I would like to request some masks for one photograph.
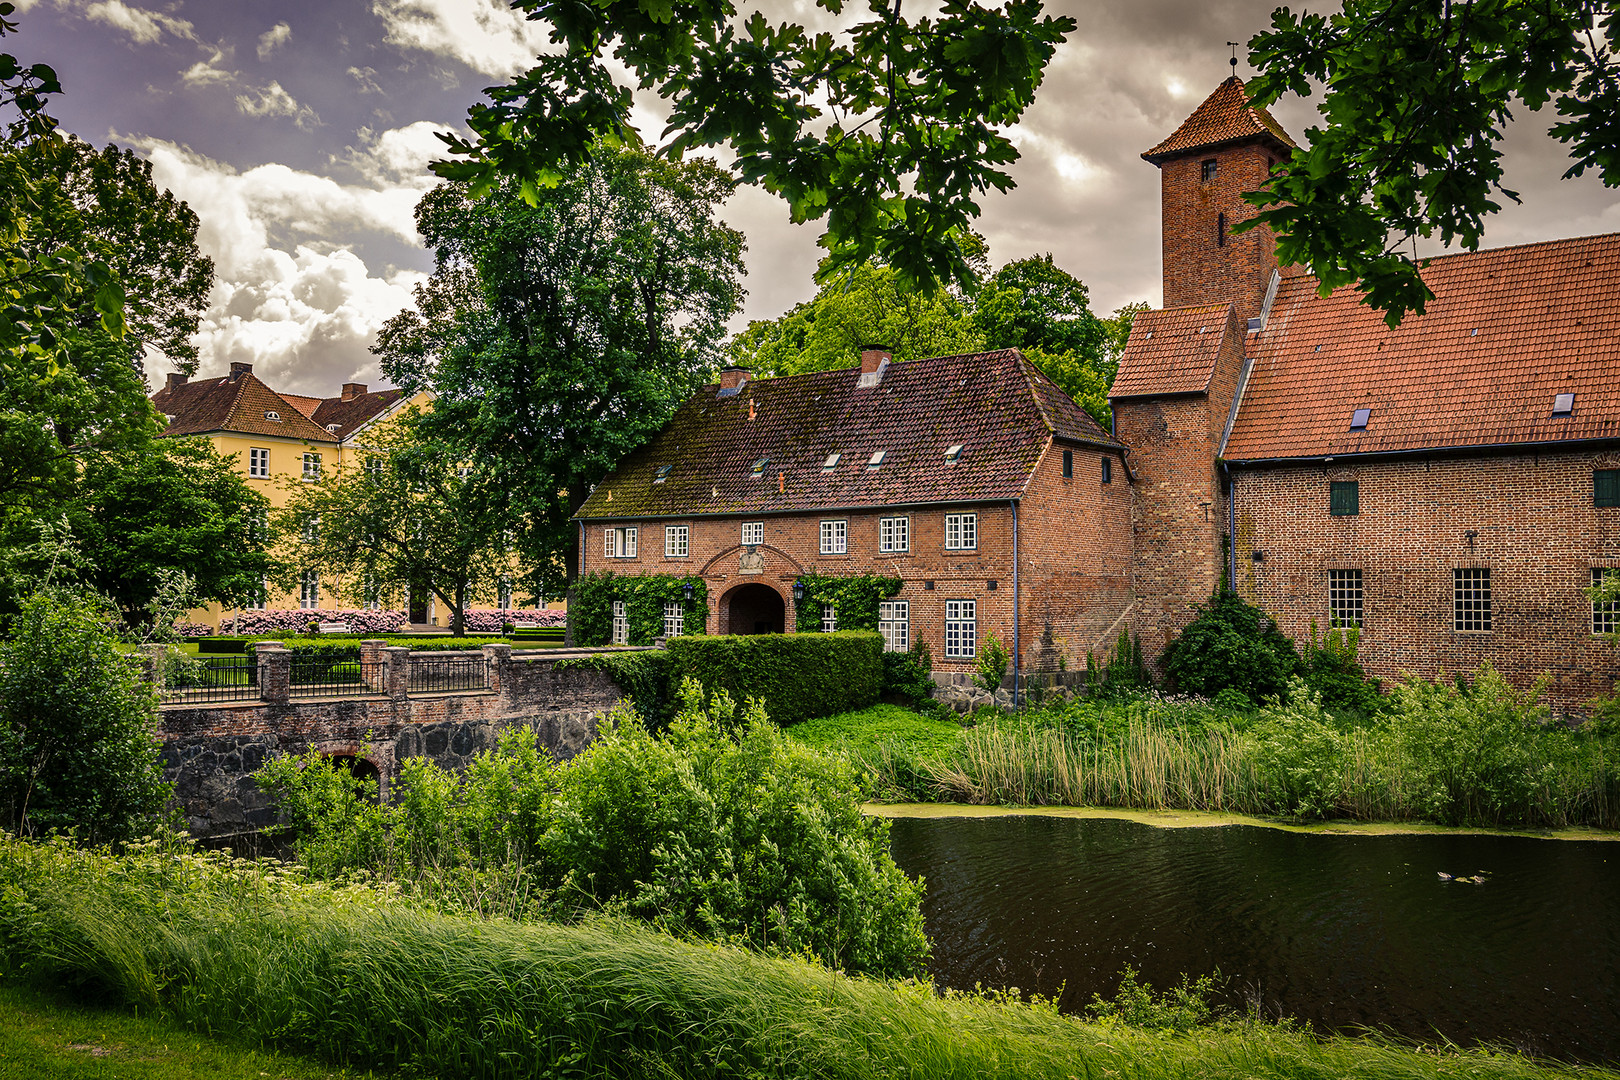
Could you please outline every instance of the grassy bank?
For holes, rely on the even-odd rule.
[[[309,883],[295,873],[153,846],[119,858],[0,838],[0,969],[6,978],[151,1010],[198,1033],[218,1032],[328,1061],[442,1077],[570,1076],[939,1078],[1202,1077],[1520,1078],[1573,1076],[1573,1071],[1487,1051],[1417,1051],[1368,1040],[1318,1038],[1288,1027],[1236,1020],[1174,1034],[1059,1015],[1047,1004],[938,993],[926,984],[847,977],[799,959],[682,942],[647,930],[604,924],[572,928],[453,917],[421,911],[381,889]],[[1608,1078],[1616,1073],[1589,1069],[1580,1075]]]

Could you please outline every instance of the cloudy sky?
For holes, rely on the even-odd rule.
[[[216,261],[217,281],[201,332],[202,376],[245,360],[277,388],[325,396],[344,381],[381,382],[369,347],[381,322],[410,303],[410,289],[432,265],[414,233],[412,209],[432,181],[424,166],[439,154],[434,132],[457,127],[482,90],[522,69],[544,42],[541,27],[521,21],[498,0],[17,0],[21,31],[4,50],[55,66],[67,92],[51,104],[67,129],[94,143],[117,142],[150,157],[157,181],[191,204],[201,219],[200,246]],[[1137,156],[1175,128],[1228,73],[1226,41],[1244,40],[1267,25],[1274,0],[1050,0],[1081,25],[1052,63],[1037,103],[1015,133],[1024,158],[1013,169],[1019,188],[987,200],[979,228],[990,239],[992,263],[1046,251],[1090,286],[1095,311],[1160,299],[1158,173]],[[1549,120],[1533,116],[1508,133],[1508,181],[1525,199],[1491,224],[1488,246],[1620,230],[1620,195],[1589,178],[1561,182],[1565,154],[1543,132]],[[729,202],[724,217],[748,236],[748,300],[737,322],[776,315],[811,294],[818,228],[790,226],[783,203],[746,188]],[[1284,101],[1273,112],[1297,137],[1315,116],[1310,102]],[[776,11],[814,18],[807,0],[777,0]],[[656,99],[639,101],[649,137],[656,137]]]

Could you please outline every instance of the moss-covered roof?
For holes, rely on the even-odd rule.
[[[1018,499],[1050,437],[1118,448],[1119,444],[1016,349],[890,364],[876,387],[859,388],[860,371],[851,369],[747,382],[736,395],[723,397],[712,384],[684,403],[666,427],[649,444],[626,458],[594,491],[576,516],[585,519],[779,513],[831,508]],[[963,447],[955,462],[947,462],[946,451],[957,444]],[[868,466],[874,452],[885,453],[877,468]]]

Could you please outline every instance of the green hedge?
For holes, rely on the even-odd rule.
[[[447,634],[422,637],[394,637],[380,638],[390,647],[402,647],[417,651],[478,651],[484,644],[508,642],[504,637],[454,637]],[[324,636],[318,638],[298,637],[274,638],[257,637],[256,641],[279,640],[297,657],[332,655],[359,656],[361,639]]]
[[[709,689],[724,688],[738,701],[761,698],[771,719],[784,726],[803,720],[864,708],[879,700],[883,676],[881,636],[872,631],[842,631],[830,634],[722,636],[683,636],[668,640],[670,688],[677,687],[682,677],[691,675]]]

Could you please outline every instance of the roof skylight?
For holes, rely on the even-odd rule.
[[[1350,430],[1365,430],[1369,424],[1371,410],[1367,408],[1354,409],[1350,426]]]
[[[964,448],[962,444],[953,444],[946,449],[944,453],[944,459],[946,463],[954,463],[959,460]]]
[[[762,457],[753,463],[751,473],[752,479],[758,479],[762,477],[765,469],[769,462],[768,457]]]
[[[1574,405],[1574,393],[1560,393],[1555,396],[1552,412],[1555,416],[1572,414]]]
[[[264,411],[264,419],[272,421],[278,421],[282,420],[278,411]]]
[[[869,459],[866,466],[868,470],[874,470],[880,467],[885,459],[887,450],[880,450],[873,453]]]
[[[657,469],[653,483],[663,483],[672,471],[672,465],[666,464],[661,466]]]
[[[824,461],[822,468],[822,473],[830,473],[835,470],[841,459],[841,452],[835,452],[829,454]]]

